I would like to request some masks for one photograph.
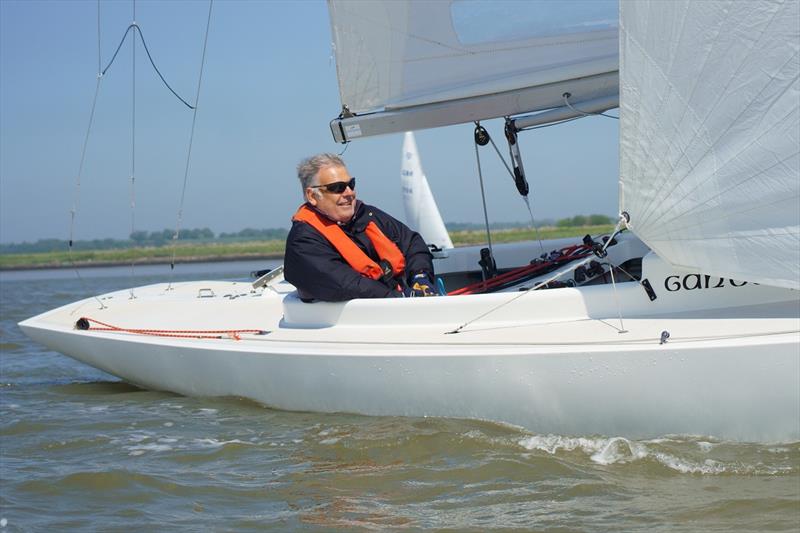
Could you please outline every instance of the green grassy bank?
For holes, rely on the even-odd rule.
[[[124,249],[72,251],[72,259],[68,251],[0,255],[0,270],[70,267],[73,261],[76,266],[105,266],[131,264],[150,264],[169,263],[173,255],[173,249],[170,245],[161,247],[137,247]],[[266,240],[245,242],[198,244],[187,243],[176,245],[174,249],[176,262],[192,262],[255,259],[281,259],[284,251],[284,240]],[[539,228],[538,235],[542,240],[569,237],[579,238],[588,233],[593,235],[608,233],[613,230],[613,225],[597,225],[593,226]],[[536,232],[531,229],[492,230],[492,239],[494,243],[513,242],[536,239]],[[474,245],[487,242],[485,231],[459,231],[451,233],[451,238],[456,246]]]

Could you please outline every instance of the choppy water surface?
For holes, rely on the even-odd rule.
[[[17,321],[90,294],[166,280],[166,268],[148,267],[129,277],[129,269],[84,270],[84,284],[70,272],[0,273],[0,412],[0,530],[198,530],[349,530],[692,531],[800,531],[800,443],[750,444],[720,441],[710,436],[670,436],[644,441],[597,435],[542,435],[513,427],[477,421],[329,415],[275,411],[244,400],[191,398],[140,390],[29,341],[16,326]],[[262,264],[217,264],[184,268],[176,278],[242,277]]]

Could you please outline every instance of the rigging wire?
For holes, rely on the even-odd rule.
[[[100,58],[100,0],[98,0],[97,7],[98,47],[98,71],[96,79],[96,85],[92,101],[89,119],[81,151],[78,173],[76,177],[75,188],[72,207],[70,211],[70,223],[68,249],[68,257],[71,265],[85,292],[89,293],[88,287],[77,267],[73,253],[74,235],[76,216],[80,199],[81,181],[85,163],[85,158],[89,140],[94,120],[95,112],[103,74],[100,70],[101,63]],[[106,307],[102,301],[95,295],[94,297],[100,305],[100,309],[105,309]]]
[[[114,62],[130,31],[138,32],[138,34],[141,40],[145,51],[152,67],[168,90],[185,105],[190,109],[195,109],[195,107],[190,104],[173,89],[166,80],[156,65],[147,45],[141,29],[138,24],[134,21],[127,28],[117,48],[107,66],[102,71],[102,75],[107,72]]]
[[[130,233],[131,237],[135,232],[135,208],[136,204],[135,199],[135,178],[136,174],[135,170],[136,156],[136,42],[134,38],[131,42],[132,57],[131,70],[132,74],[131,79],[131,152],[130,196],[131,228]],[[134,276],[135,258],[131,257],[130,274],[132,280]],[[136,1],[133,0],[132,4],[133,8],[133,23],[136,24]],[[135,299],[134,288],[129,288],[129,299]]]
[[[484,313],[464,323],[453,330],[445,333],[448,334],[454,334],[459,333],[467,326],[483,318],[505,306],[538,289],[557,279],[566,273],[570,272],[594,259],[591,255],[575,263],[571,263],[566,267],[556,272],[545,280],[538,283],[532,287],[521,292],[517,295],[502,303],[490,309]],[[610,236],[603,245],[601,250],[603,253],[613,240],[616,235],[622,230],[622,226],[627,223],[625,216],[621,215],[619,220]]]
[[[584,118],[584,116],[579,116],[557,121],[530,127],[522,128],[518,129],[518,132],[526,131],[530,131],[555,126],[563,124]]]
[[[188,176],[188,164],[196,118],[196,107],[199,100],[200,88],[205,57],[213,0],[210,0],[200,73],[194,107],[173,90],[157,67],[147,45],[141,29],[136,22],[136,4],[133,0],[133,21],[127,28],[108,64],[102,69],[101,24],[100,0],[97,0],[97,24],[98,70],[95,89],[88,123],[82,147],[78,171],[75,182],[75,189],[72,207],[70,211],[70,220],[68,258],[71,265],[87,293],[88,288],[77,267],[73,252],[76,218],[80,201],[81,181],[85,165],[87,149],[93,125],[102,80],[114,62],[130,31],[138,32],[141,41],[151,65],[165,86],[185,105],[194,111],[187,164],[184,180],[184,190],[181,197],[181,207],[185,195],[186,183]],[[131,200],[131,233],[135,232],[135,153],[136,82],[135,75],[136,50],[135,39],[132,43],[132,85],[131,164],[130,190]],[[94,296],[102,309],[107,308],[98,297]],[[134,263],[131,262],[131,275],[133,276]],[[132,288],[129,297],[135,298]],[[173,247],[173,268],[175,251]]]
[[[608,115],[603,112],[586,112],[576,108],[569,103],[569,99],[572,93],[566,92],[562,94],[565,105],[571,110],[576,113],[579,113],[582,117],[591,116],[601,116],[612,119],[619,120],[619,117],[611,115]],[[580,118],[579,116],[575,118]]]
[[[100,4],[100,0],[97,0],[97,44],[98,66],[98,77],[100,74],[102,69],[101,46],[101,27]]]
[[[193,111],[193,115],[184,173],[184,177],[177,215],[176,228],[173,235],[172,256],[170,266],[170,275],[167,290],[171,290],[176,256],[176,248],[182,221],[185,198],[189,175],[189,171],[197,113],[197,107],[199,103],[207,46],[213,4],[213,0],[209,0],[209,4],[206,28],[204,37],[200,68],[195,98],[194,107],[189,106]]]
[[[525,194],[522,198],[527,208],[531,220],[531,224],[535,232],[537,240],[539,244],[541,253],[544,254],[545,252],[538,228],[535,224],[535,221],[531,205],[529,200],[529,196]],[[507,162],[497,146],[496,145],[492,137],[488,137],[495,151],[508,172],[513,182],[515,179],[514,173]]]

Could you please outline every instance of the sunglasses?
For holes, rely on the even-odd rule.
[[[356,178],[354,177],[347,182],[343,181],[335,182],[324,185],[320,185],[310,186],[312,188],[318,188],[328,192],[336,194],[341,194],[349,187],[353,192],[356,185]]]

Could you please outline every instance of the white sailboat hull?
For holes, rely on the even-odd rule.
[[[460,345],[386,345],[379,348],[355,344],[280,343],[253,347],[253,341],[166,341],[95,334],[47,330],[30,325],[24,328],[32,338],[79,360],[147,388],[195,396],[236,396],[249,398],[275,408],[300,411],[359,413],[369,415],[431,416],[486,419],[516,424],[541,433],[652,436],[674,433],[712,435],[743,440],[772,441],[797,440],[800,435],[798,334],[750,338],[747,343],[712,341],[661,346],[657,342],[633,348],[619,345],[590,347],[502,345],[471,347]]]
[[[670,434],[698,434],[750,441],[800,440],[800,302],[795,291],[748,285],[724,285],[716,288],[668,291],[673,280],[654,282],[657,298],[652,302],[638,283],[544,290],[520,296],[518,292],[441,298],[373,300],[306,304],[296,299],[290,285],[281,282],[274,289],[252,290],[247,282],[187,282],[167,291],[164,284],[135,289],[135,300],[125,291],[102,296],[103,310],[96,299],[87,299],[29,319],[20,325],[33,340],[143,387],[195,396],[239,396],[285,410],[412,416],[433,416],[486,419],[519,425],[540,433],[618,435],[648,437]],[[171,329],[263,329],[264,335],[242,334],[240,339],[193,339],[74,329],[77,319],[84,316],[125,328]],[[679,274],[657,271],[666,266],[649,255],[642,268],[652,281]],[[453,335],[452,330],[500,303],[504,306]],[[661,343],[663,331],[670,333],[666,343]]]

